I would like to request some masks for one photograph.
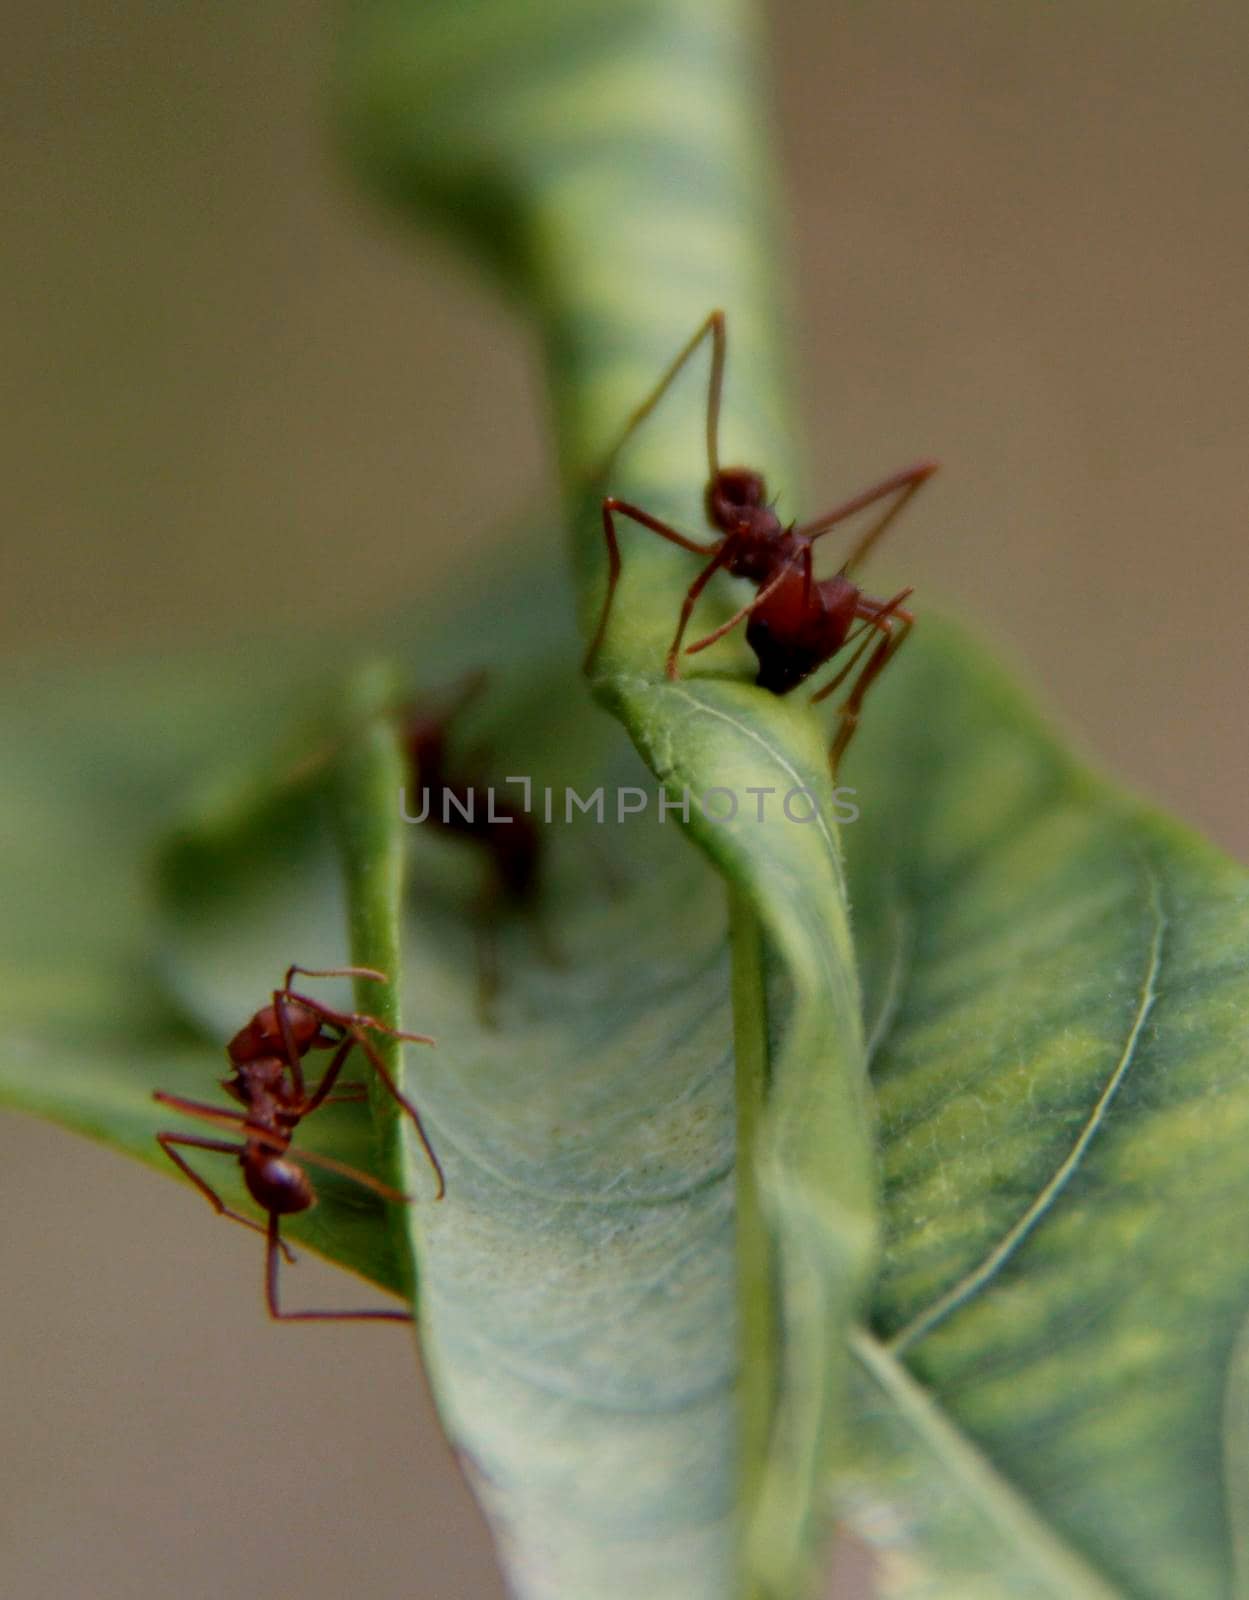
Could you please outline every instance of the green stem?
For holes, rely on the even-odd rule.
[[[404,853],[398,797],[404,778],[404,765],[391,709],[398,701],[398,685],[389,669],[368,667],[351,684],[343,721],[347,730],[334,772],[332,795],[348,903],[351,963],[386,973],[388,981],[356,980],[356,1004],[390,1027],[401,1027],[398,980],[401,967],[399,922],[404,874]],[[384,1179],[407,1194],[413,1192],[413,1154],[404,1133],[402,1112],[380,1083],[371,1081],[370,1101],[380,1146]],[[415,1264],[405,1236],[402,1208],[392,1206],[390,1221],[404,1297],[415,1299]],[[399,1041],[380,1035],[373,1041],[396,1082],[402,1086],[404,1069]]]
[[[766,1002],[761,931],[752,907],[739,890],[729,890],[736,1076],[737,1134],[736,1181],[736,1239],[739,1298],[738,1471],[739,1537],[744,1539],[749,1523],[748,1510],[758,1501],[775,1404],[776,1384],[777,1312],[769,1235],[761,1205],[755,1161],[759,1131],[764,1113],[768,1067]],[[741,1560],[742,1600],[755,1600],[760,1593],[750,1575],[748,1561]]]

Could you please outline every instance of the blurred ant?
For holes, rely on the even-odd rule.
[[[472,770],[473,757],[467,767],[457,767],[449,751],[450,730],[456,718],[485,688],[488,674],[477,671],[440,703],[408,708],[404,715],[403,736],[406,752],[421,793],[421,819],[439,831],[474,843],[488,859],[490,876],[483,900],[479,930],[479,1002],[484,1019],[493,1024],[493,1004],[499,985],[494,929],[499,906],[532,915],[537,899],[542,859],[542,839],[534,819],[523,809],[481,783]]]
[[[486,672],[472,673],[441,706],[409,708],[404,721],[404,740],[407,754],[425,798],[422,803],[429,824],[447,833],[477,842],[489,857],[496,895],[516,907],[530,906],[536,894],[541,860],[541,838],[531,815],[496,793],[489,796],[469,772],[456,770],[447,751],[451,724],[487,685]]]
[[[748,618],[746,637],[759,662],[756,683],[778,695],[788,693],[850,644],[856,648],[834,677],[811,698],[814,705],[837,690],[873,645],[839,710],[839,724],[829,755],[834,773],[856,727],[866,692],[906,639],[915,618],[902,604],[913,591],[906,587],[886,601],[870,598],[852,580],[852,575],[918,488],[938,469],[936,462],[924,460],[897,472],[808,523],[783,525],[766,496],[765,477],[747,467],[722,467],[719,462],[718,431],[726,352],[726,319],[722,309],[710,314],[629,420],[607,470],[635,429],[648,417],[704,339],[711,336],[712,356],[706,418],[709,475],[704,498],[708,523],[720,536],[711,543],[699,543],[634,504],[609,495],[601,504],[608,559],[608,583],[599,622],[583,663],[590,673],[604,637],[621,567],[614,517],[622,516],[688,551],[711,558],[689,586],[665,664],[667,678],[677,680],[681,644],[695,604],[714,573],[721,568],[756,585],[755,597],[715,630],[686,647],[686,655],[703,651]],[[883,500],[892,501],[859,540],[833,578],[813,580],[813,543],[851,516]]]
[[[408,1198],[371,1176],[323,1154],[292,1148],[292,1136],[300,1122],[324,1104],[364,1100],[368,1096],[365,1083],[344,1084],[333,1092],[348,1056],[358,1045],[389,1092],[412,1122],[438,1181],[436,1199],[445,1195],[445,1179],[415,1106],[402,1094],[369,1035],[376,1034],[399,1040],[432,1044],[429,1036],[397,1030],[365,1013],[339,1011],[290,987],[294,976],[359,978],[385,982],[385,974],[369,968],[308,969],[292,964],[269,1004],[257,1011],[226,1046],[233,1073],[221,1085],[245,1110],[229,1111],[162,1091],[154,1091],[156,1101],[242,1136],[242,1143],[160,1131],[156,1136],[162,1150],[222,1215],[267,1236],[265,1292],[269,1315],[276,1320],[412,1320],[410,1312],[393,1310],[327,1311],[282,1311],[278,1298],[279,1251],[292,1263],[295,1257],[280,1236],[280,1217],[305,1211],[316,1203],[316,1193],[303,1165],[318,1166],[348,1178],[393,1202]],[[175,1147],[186,1147],[237,1156],[250,1195],[269,1216],[265,1227],[232,1210]],[[309,1092],[304,1080],[303,1058],[317,1048],[335,1051],[317,1086]]]

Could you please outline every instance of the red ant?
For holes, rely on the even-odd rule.
[[[239,1113],[155,1090],[156,1101],[243,1136],[242,1143],[160,1131],[156,1137],[163,1151],[221,1214],[267,1236],[265,1296],[270,1316],[278,1320],[412,1320],[410,1312],[390,1310],[330,1311],[282,1311],[278,1299],[279,1250],[292,1263],[295,1258],[280,1236],[280,1217],[305,1211],[316,1203],[315,1190],[302,1164],[316,1165],[351,1179],[390,1201],[408,1198],[369,1175],[322,1154],[291,1148],[296,1126],[323,1104],[363,1100],[368,1092],[364,1083],[345,1084],[332,1093],[351,1050],[360,1046],[386,1088],[412,1122],[438,1181],[437,1199],[445,1195],[445,1179],[415,1106],[402,1094],[368,1034],[373,1033],[404,1041],[433,1044],[429,1036],[399,1031],[367,1014],[339,1011],[291,988],[293,976],[361,978],[385,982],[385,974],[363,966],[320,970],[291,965],[269,1004],[257,1011],[226,1045],[233,1074],[221,1084],[245,1109]],[[213,1188],[174,1147],[181,1146],[237,1156],[249,1194],[269,1216],[266,1227],[228,1208]],[[307,1090],[301,1061],[313,1049],[335,1051],[315,1090]]]
[[[525,811],[497,793],[489,796],[482,786],[455,771],[448,754],[448,734],[453,720],[483,691],[488,678],[484,671],[471,674],[441,707],[408,709],[404,725],[404,739],[408,756],[423,794],[423,809],[431,826],[478,843],[489,856],[496,893],[516,907],[528,907],[535,898],[541,861],[541,838],[535,822]]]
[[[470,675],[443,703],[407,709],[403,726],[406,751],[421,792],[422,817],[433,828],[478,845],[489,858],[490,880],[479,916],[479,1003],[484,1020],[493,1023],[493,1002],[499,986],[497,953],[494,938],[494,921],[498,903],[531,914],[536,903],[542,857],[542,842],[538,826],[526,811],[474,779],[470,771],[457,770],[448,750],[450,727],[458,715],[486,687],[487,673],[480,672]]]
[[[704,338],[712,336],[712,358],[706,419],[709,476],[705,491],[705,515],[719,536],[713,543],[699,543],[632,503],[610,496],[602,502],[603,529],[608,551],[608,582],[600,619],[583,664],[589,673],[603,640],[621,568],[614,516],[620,515],[690,552],[711,558],[689,586],[666,660],[667,678],[678,679],[678,655],[694,605],[715,572],[722,569],[757,586],[755,597],[715,630],[686,647],[686,655],[703,651],[748,618],[746,637],[759,662],[756,683],[778,695],[788,693],[848,645],[857,646],[835,676],[811,698],[813,704],[832,694],[850,675],[870,646],[875,643],[839,710],[839,726],[829,755],[834,771],[856,727],[865,693],[905,640],[915,619],[902,605],[913,591],[906,587],[888,600],[871,599],[852,580],[852,575],[916,490],[937,470],[937,463],[924,460],[893,474],[809,523],[783,525],[766,498],[765,477],[747,467],[720,467],[718,431],[726,352],[725,312],[713,311],[665,372],[654,390],[631,416],[608,468],[634,430],[649,416]],[[858,541],[836,575],[820,582],[813,579],[813,543],[854,514],[896,496]]]

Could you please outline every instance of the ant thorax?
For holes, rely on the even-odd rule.
[[[731,574],[758,584],[765,583],[798,556],[802,543],[791,527],[785,528],[771,507],[758,507],[739,512],[735,526],[725,539],[732,545],[723,564]]]
[[[277,1112],[292,1107],[299,1098],[288,1076],[288,1065],[277,1057],[262,1057],[252,1061],[236,1064],[234,1077],[222,1080],[222,1086],[234,1099],[254,1110],[272,1109]]]

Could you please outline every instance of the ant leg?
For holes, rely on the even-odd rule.
[[[304,1103],[300,1112],[301,1117],[311,1114],[324,1102],[332,1089],[345,1062],[356,1042],[354,1036],[349,1033],[339,1044],[315,1091]]]
[[[857,727],[863,700],[869,688],[908,637],[915,619],[910,613],[901,610],[893,612],[899,624],[896,632],[883,622],[886,634],[869,657],[839,711],[839,727],[830,752],[830,764],[835,777],[839,762]]]
[[[266,1230],[264,1226],[228,1207],[212,1187],[173,1146],[185,1146],[217,1153],[228,1153],[239,1157],[245,1150],[245,1145],[169,1133],[159,1133],[155,1136],[163,1151],[208,1200],[217,1214],[234,1221],[254,1231],[264,1234]],[[282,1247],[288,1261],[295,1262],[294,1254],[283,1240]]]
[[[857,646],[849,658],[833,678],[813,695],[809,703],[813,705],[818,704],[835,692],[854,669],[873,640],[875,629],[875,623],[868,623],[857,633],[850,635],[845,643],[859,639]]]
[[[904,481],[903,489],[894,502],[864,534],[847,557],[842,569],[845,574],[850,574],[864,561],[875,544],[905,507],[917,491],[938,468],[936,462],[924,462],[900,475]]]
[[[384,1309],[352,1311],[282,1311],[278,1295],[279,1251],[285,1247],[280,1235],[280,1220],[278,1212],[270,1212],[267,1230],[267,1239],[265,1285],[265,1298],[270,1317],[275,1320],[296,1320],[317,1321],[340,1320],[381,1320],[411,1322],[414,1318],[410,1312]]]
[[[792,563],[786,563],[759,591],[750,602],[712,632],[686,647],[685,654],[698,653],[719,640],[744,620],[779,588],[792,570]],[[809,546],[803,548],[801,557],[804,567],[804,597],[810,593],[812,566],[812,559]]]
[[[722,309],[712,311],[667,367],[653,390],[628,419],[622,434],[599,474],[602,479],[607,477],[622,449],[639,426],[650,416],[682,369],[708,335],[712,337],[712,354],[707,413],[707,442],[710,479],[718,473],[718,427],[721,395],[726,356],[726,318]]]
[[[402,1093],[378,1052],[366,1035],[361,1031],[355,1036],[387,1089],[412,1122],[427,1158],[438,1180],[438,1187],[434,1198],[441,1200],[446,1194],[445,1176],[441,1165],[433,1149],[416,1106]]]
[[[901,610],[901,603],[913,593],[913,589],[909,587],[899,592],[886,602],[875,602],[870,597],[861,595],[857,603],[856,616],[863,619],[863,626],[855,632],[851,632],[843,643],[843,648],[857,639],[861,641],[850,657],[832,679],[811,697],[810,704],[814,706],[830,696],[850,674],[870,644],[874,633],[878,632],[890,635],[889,619],[896,614],[906,621],[908,628],[914,619],[910,613]]]
[[[590,673],[603,640],[621,571],[621,561],[614,521],[614,512],[626,517],[650,531],[690,552],[702,555],[710,554],[719,548],[718,543],[701,544],[688,538],[670,525],[631,503],[608,496],[602,503],[603,530],[608,553],[608,582],[598,624],[583,661],[583,672]]]
[[[687,591],[682,607],[676,631],[665,660],[665,674],[670,681],[676,681],[679,677],[677,662],[683,637],[698,599],[713,575],[723,566],[734,542],[734,535],[729,535],[716,547],[711,560],[697,575]]]
[[[911,624],[904,620],[896,633],[891,632],[872,654],[839,712],[839,724],[837,733],[830,751],[830,766],[835,777],[841,759],[858,725],[863,699],[869,687],[908,636]]]
[[[288,1153],[291,1160],[323,1168],[355,1182],[388,1200],[398,1203],[407,1203],[411,1198],[367,1173],[320,1152],[309,1151],[301,1147],[288,1147]]]
[[[286,990],[287,997],[299,1001],[331,1025],[342,1029],[363,1049],[388,1091],[413,1123],[425,1153],[438,1179],[437,1200],[445,1196],[445,1175],[430,1143],[417,1108],[400,1090],[378,1052],[369,1039],[367,1029],[397,1040],[423,1043],[433,1045],[435,1041],[430,1036],[398,1030],[367,1014],[340,1012],[296,991]],[[354,969],[375,977],[383,977],[370,969]]]
[[[269,1127],[251,1121],[246,1113],[227,1110],[160,1091],[153,1091],[153,1098],[160,1103],[236,1134],[246,1132],[250,1138],[262,1144],[270,1145],[276,1152],[285,1147],[282,1138]]]
[[[236,1132],[241,1131],[248,1121],[247,1112],[217,1107],[159,1090],[153,1092],[153,1099],[174,1109],[198,1116]]]
[[[310,969],[298,964],[292,964],[287,970],[281,992],[291,998],[304,998],[291,993],[291,981],[296,974],[316,978],[357,977],[375,981],[386,982],[386,974],[375,969],[361,966],[347,966],[325,969]]]
[[[897,495],[896,499],[867,531],[850,553],[841,570],[845,574],[851,573],[866,557],[870,550],[922,484],[938,470],[938,462],[924,460],[894,474],[845,501],[811,522],[794,529],[796,534],[814,540],[819,538],[845,520],[890,495]]]
[[[299,1049],[290,1020],[287,1005],[287,994],[289,990],[290,973],[288,971],[286,989],[272,991],[272,1001],[296,1093],[302,1101],[305,1093],[305,1086]]]
[[[286,989],[281,991],[288,1000],[295,1000],[317,1015],[327,1024],[349,1032],[365,1027],[388,1037],[403,1041],[420,1043],[433,1046],[436,1042],[432,1036],[397,1029],[367,1013],[340,1011],[298,991]]]
[[[890,521],[902,504],[939,469],[939,463],[929,460],[923,460],[892,474],[875,484],[842,502],[817,518],[794,529],[795,534],[812,539],[817,539],[845,520],[890,495],[902,493],[903,498],[897,507],[888,508],[887,516]]]

